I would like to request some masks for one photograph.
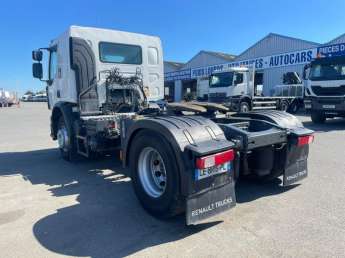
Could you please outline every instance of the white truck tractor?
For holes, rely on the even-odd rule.
[[[309,146],[313,138],[312,131],[304,128],[296,118],[283,112],[263,113],[253,112],[242,115],[228,116],[226,107],[210,103],[171,103],[163,110],[154,102],[163,98],[163,56],[160,39],[157,37],[111,30],[73,26],[46,47],[33,51],[33,76],[47,83],[48,106],[51,111],[51,138],[57,141],[62,158],[72,161],[79,156],[96,157],[103,153],[119,151],[124,166],[129,166],[129,173],[137,196],[144,208],[153,215],[165,218],[185,211],[187,224],[193,224],[235,206],[236,202],[234,187],[235,181],[241,176],[248,176],[267,180],[283,175],[283,185],[292,184],[307,176],[307,162]],[[43,67],[43,58],[48,58],[47,67]]]
[[[345,117],[345,56],[335,56],[333,57],[316,58],[309,64],[305,66],[304,78],[305,80],[305,99],[304,101],[306,110],[310,112],[311,118],[314,123],[324,123],[327,118],[341,117]]]
[[[251,110],[265,110],[276,109],[293,113],[297,112],[298,108],[302,105],[303,97],[303,85],[296,73],[290,72],[283,75],[283,85],[276,85],[275,90],[272,94],[272,96],[263,96],[263,85],[256,78],[257,75],[254,67],[234,67],[224,71],[216,71],[210,76],[209,87],[209,101],[223,104],[234,111],[247,112]]]

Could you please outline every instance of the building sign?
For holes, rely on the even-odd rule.
[[[317,51],[317,55],[321,57],[328,57],[337,56],[341,56],[345,55],[345,43],[340,43],[342,44],[338,44],[330,45],[326,46],[318,47]]]
[[[218,65],[216,65],[191,69],[191,78],[204,77],[208,76],[215,71],[225,71],[230,68],[234,67],[247,66],[255,66],[256,69],[264,69],[275,68],[284,66],[304,64],[309,62],[316,57],[317,51],[316,47],[313,49],[309,49],[268,56],[253,59],[234,62]]]
[[[164,80],[167,81],[183,80],[187,80],[191,78],[191,70],[189,69],[185,69],[187,70],[182,70],[178,71],[170,72],[164,74]]]
[[[173,72],[165,73],[165,81],[181,80],[194,79],[200,77],[207,77],[216,71],[225,71],[230,68],[234,67],[247,66],[253,66],[257,69],[267,69],[280,67],[294,65],[299,65],[309,63],[310,61],[318,56],[323,57],[340,56],[345,55],[345,43],[338,44],[330,45],[320,47],[285,53],[273,55],[246,60],[208,66]]]

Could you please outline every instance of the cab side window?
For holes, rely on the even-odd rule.
[[[157,48],[153,47],[149,47],[148,50],[148,61],[149,65],[157,65],[159,63],[159,59],[158,52]]]
[[[49,66],[49,80],[53,81],[56,77],[57,71],[57,52],[56,50],[52,50],[50,53]]]

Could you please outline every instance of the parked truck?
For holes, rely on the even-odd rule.
[[[19,101],[16,92],[13,92],[7,91],[1,88],[0,91],[0,107],[10,107],[14,105],[18,105]]]
[[[345,117],[345,56],[335,56],[331,57],[322,57],[312,60],[310,64],[306,65],[304,74],[305,84],[305,109],[310,112],[311,119],[315,123],[324,123],[327,118],[341,117]]]
[[[33,51],[33,76],[47,83],[48,106],[51,111],[51,138],[57,141],[62,158],[73,162],[79,155],[89,158],[98,156],[105,152],[118,152],[123,165],[130,168],[129,173],[136,194],[143,207],[152,215],[164,218],[185,212],[187,225],[193,224],[235,206],[236,198],[234,187],[236,180],[240,177],[252,177],[266,181],[283,175],[283,185],[289,185],[307,176],[307,162],[309,146],[313,139],[313,132],[303,127],[295,117],[284,112],[253,112],[231,116],[227,114],[228,109],[221,105],[197,102],[187,103],[171,103],[163,110],[153,102],[163,98],[163,56],[161,43],[158,37],[119,31],[94,28],[71,26],[66,32],[51,42],[49,46]],[[48,66],[43,68],[42,60],[44,56],[48,57]],[[43,78],[43,69],[47,69],[48,78]]]
[[[209,82],[209,101],[214,102],[221,103],[227,106],[232,110],[238,112],[247,112],[253,110],[269,110],[276,109],[293,113],[297,112],[300,107],[303,106],[303,85],[297,74],[292,72],[289,72],[283,75],[282,84],[275,87],[275,89],[270,96],[264,96],[263,91],[263,86],[257,77],[261,74],[256,73],[254,67],[232,67],[225,71],[216,71],[211,74]]]

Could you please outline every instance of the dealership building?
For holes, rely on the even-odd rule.
[[[282,78],[284,73],[289,72],[297,72],[301,77],[305,64],[319,55],[325,55],[329,56],[333,53],[345,52],[345,34],[344,34],[324,44],[271,33],[238,55],[229,54],[202,50],[193,57],[187,63],[181,63],[164,61],[165,83],[165,98],[171,101],[179,101],[184,98],[187,94],[191,94],[199,98],[206,98],[208,86],[208,76],[214,71],[220,71],[225,70],[231,67],[242,66],[248,66],[255,67],[256,75],[255,79],[261,81],[257,83],[263,85],[263,93],[266,97],[271,95],[276,85],[282,84]]]

